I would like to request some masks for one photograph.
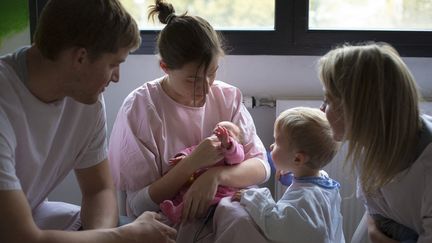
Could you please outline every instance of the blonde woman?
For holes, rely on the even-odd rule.
[[[347,141],[349,145],[348,157],[353,161],[351,165],[358,175],[359,191],[366,205],[369,216],[369,237],[374,242],[414,241],[421,242],[432,242],[432,148],[431,144],[432,117],[420,114],[418,104],[420,97],[415,81],[409,70],[394,48],[387,44],[372,43],[367,45],[343,46],[329,52],[320,61],[319,74],[324,87],[325,100],[321,109],[325,112],[334,132],[334,139],[342,141]]]

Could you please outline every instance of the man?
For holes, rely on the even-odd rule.
[[[51,0],[46,5],[40,18],[34,38],[34,44],[30,47],[23,47],[14,53],[0,57],[0,242],[60,242],[64,243],[73,242],[174,242],[175,230],[159,222],[157,214],[146,212],[133,222],[118,228],[114,228],[118,223],[118,214],[116,196],[108,166],[106,148],[106,124],[104,102],[101,94],[109,82],[119,82],[119,65],[124,62],[130,51],[136,49],[140,43],[139,31],[135,22],[117,0]],[[83,196],[81,207],[65,203],[46,201],[47,196],[64,178],[72,170],[74,170]]]

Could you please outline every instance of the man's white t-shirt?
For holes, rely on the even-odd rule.
[[[69,97],[50,103],[45,103],[36,98],[26,87],[27,71],[25,63],[26,47],[11,55],[0,58],[0,190],[22,190],[27,198],[35,221],[41,229],[54,229],[73,230],[79,228],[79,207],[72,205],[47,202],[47,196],[67,175],[71,170],[92,167],[107,158],[106,133],[106,118],[103,96],[95,104],[87,105],[78,102]]]

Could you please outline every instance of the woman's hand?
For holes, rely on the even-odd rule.
[[[218,185],[219,185],[217,178],[216,173],[214,169],[209,169],[204,173],[199,176],[190,187],[184,196],[184,204],[182,218],[183,222],[202,217],[205,215],[210,205],[216,194]]]
[[[381,232],[376,225],[374,219],[370,216],[368,214],[368,235],[371,242],[376,243],[398,243],[398,241],[396,241],[388,237]]]
[[[216,136],[212,136],[205,138],[194,150],[189,156],[189,158],[194,165],[195,168],[197,169],[210,166],[213,165],[219,161],[223,159],[223,155],[221,145],[221,143]]]

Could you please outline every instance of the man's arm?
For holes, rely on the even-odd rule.
[[[60,242],[65,243],[116,243],[149,242],[165,242],[174,243],[176,231],[158,221],[158,214],[147,212],[140,216],[137,220],[132,223],[119,228],[82,231],[66,231],[40,230],[34,222],[32,216],[30,208],[22,191],[18,190],[12,190],[8,191],[0,190],[0,242],[15,243],[56,243]]]
[[[39,229],[33,220],[31,211],[24,194],[19,190],[2,191],[0,193],[0,242],[17,243],[25,242],[30,243],[34,243],[45,242],[43,243],[60,242],[68,243],[77,242],[116,242],[109,239],[115,239],[116,235],[114,231],[106,230],[106,233],[93,233],[88,235],[80,234],[76,234],[76,232],[48,231],[43,231]]]
[[[84,229],[110,228],[116,226],[118,222],[118,212],[115,189],[112,180],[111,174],[109,168],[108,161],[106,160],[94,166],[87,168],[74,170],[82,193],[81,218],[82,224]]]

